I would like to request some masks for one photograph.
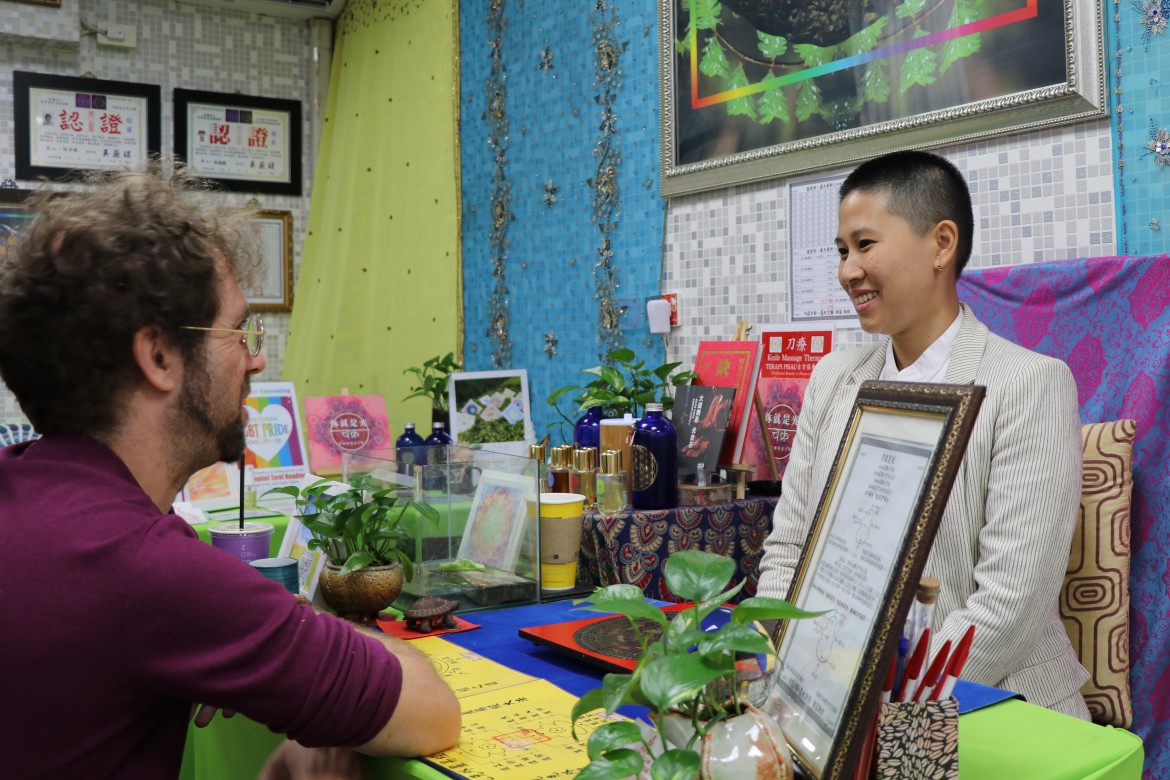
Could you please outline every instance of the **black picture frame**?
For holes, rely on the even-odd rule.
[[[16,153],[15,158],[16,178],[23,180],[48,179],[62,181],[75,180],[90,170],[113,170],[142,165],[150,155],[161,152],[161,90],[158,85],[18,71],[13,72]],[[134,138],[116,148],[117,157],[102,157],[94,145],[102,135],[92,127],[87,128],[104,108],[112,102],[133,104],[141,102],[145,131],[138,130]],[[49,101],[63,104],[70,101],[76,111],[60,108],[83,125],[85,143],[70,151],[73,147],[53,139],[46,141],[38,135],[34,141],[34,133],[56,132],[42,120],[42,109]],[[100,96],[102,109],[93,105]],[[115,134],[120,134],[121,128],[115,127]],[[136,142],[144,136],[145,142]]]
[[[284,99],[183,89],[177,88],[174,92],[174,154],[185,161],[192,171],[230,191],[295,196],[303,195],[302,168],[302,107],[300,101]],[[234,125],[265,134],[265,141],[277,132],[283,150],[236,143],[240,133],[218,136],[213,132],[209,138],[226,137],[220,144],[199,135],[208,133],[202,126],[206,118],[223,111],[223,126]],[[230,154],[219,154],[220,147],[233,147]]]
[[[808,621],[781,621],[772,634],[778,657],[777,687],[783,706],[777,717],[797,762],[815,780],[853,780],[869,730],[874,723],[882,687],[890,665],[985,393],[982,386],[870,381],[861,384],[786,599],[804,609],[823,610],[822,603],[849,605]],[[841,543],[842,536],[862,533],[862,522],[875,519],[869,511],[882,503],[880,535],[868,534],[869,542]],[[858,579],[874,590],[873,605],[856,595]],[[822,643],[831,632],[832,665],[821,662]],[[836,621],[833,627],[817,626],[821,619]],[[874,491],[895,497],[891,504]]]

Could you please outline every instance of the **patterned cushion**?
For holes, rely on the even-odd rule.
[[[1127,728],[1132,724],[1133,713],[1128,681],[1129,666],[1129,565],[1130,547],[1131,453],[1137,425],[1133,419],[1083,425],[1084,458],[1080,522],[1074,534],[1060,605],[1061,617],[1082,663],[1093,677],[1081,689],[1095,722]]]

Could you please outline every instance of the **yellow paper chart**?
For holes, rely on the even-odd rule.
[[[571,730],[571,712],[577,698],[546,681],[523,674],[452,644],[438,636],[411,642],[432,660],[460,699],[463,717],[461,737],[456,747],[425,759],[472,780],[545,780],[574,777],[589,761],[586,749],[588,734],[610,719],[601,710],[581,718],[577,726],[578,741],[573,738]]]

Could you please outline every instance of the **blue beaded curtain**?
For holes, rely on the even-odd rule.
[[[1118,210],[1116,243],[1119,255],[1150,255],[1170,252],[1170,82],[1170,0],[1107,0],[1103,7],[1107,33],[1106,72],[1111,88],[1115,170]]]
[[[645,300],[659,294],[664,204],[658,193],[657,20],[655,3],[605,0],[570,5],[550,0],[490,0],[460,6],[460,64],[465,346],[466,371],[524,367],[528,372],[534,427],[539,440],[559,418],[544,401],[553,389],[590,379],[579,370],[601,363],[605,354],[621,345],[632,349],[653,368],[664,361],[662,340],[649,334],[645,324]],[[552,430],[554,441],[572,437],[568,426]],[[570,411],[569,399],[562,399],[561,408]]]

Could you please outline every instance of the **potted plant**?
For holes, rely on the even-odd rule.
[[[432,523],[438,523],[439,513],[428,504],[394,494],[407,488],[374,489],[374,478],[368,474],[351,478],[346,489],[337,490],[337,484],[322,479],[302,489],[292,486],[273,488],[266,495],[276,493],[292,496],[297,514],[313,538],[308,543],[309,549],[322,550],[328,559],[318,580],[325,602],[339,615],[367,620],[392,603],[400,593],[403,582],[413,580],[413,564],[409,553],[414,547],[414,537],[401,523],[407,512],[413,512]]]
[[[632,673],[606,674],[602,686],[587,693],[572,709],[573,728],[580,717],[602,707],[611,715],[628,704],[649,707],[661,742],[651,746],[636,723],[626,721],[603,724],[590,735],[587,748],[591,763],[577,775],[578,780],[614,780],[642,775],[643,753],[630,746],[641,744],[652,758],[651,777],[676,780],[715,779],[726,777],[793,777],[784,737],[775,722],[746,701],[742,658],[775,655],[770,639],[751,624],[756,620],[808,618],[820,614],[803,611],[780,599],[757,597],[745,599],[732,610],[729,620],[716,630],[703,631],[702,625],[707,616],[741,591],[744,581],[724,591],[735,571],[735,562],[725,557],[695,550],[675,552],[665,563],[665,579],[672,593],[695,604],[677,613],[672,621],[659,608],[647,603],[640,589],[631,585],[615,585],[597,589],[585,608],[624,615],[630,620],[642,649]],[[645,631],[647,619],[662,631]]]
[[[561,387],[548,396],[547,401],[570,427],[576,422],[560,409],[558,402],[562,396],[576,392],[574,414],[596,406],[601,406],[607,416],[620,417],[628,412],[639,418],[648,402],[661,402],[665,412],[673,408],[672,387],[690,382],[694,376],[694,371],[677,371],[682,362],[668,362],[651,369],[628,348],[620,348],[605,355],[607,363],[581,370],[596,378],[586,384]]]
[[[404,370],[404,374],[411,373],[415,375],[418,383],[410,388],[411,392],[403,401],[418,397],[424,397],[430,400],[432,411],[432,422],[447,422],[448,414],[448,383],[449,375],[461,369],[462,365],[456,359],[453,351],[441,357],[436,356],[424,361],[421,367],[411,367]]]

